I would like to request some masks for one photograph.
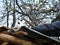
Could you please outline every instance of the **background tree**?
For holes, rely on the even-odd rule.
[[[44,23],[50,23],[52,19],[53,20],[56,17],[58,11],[58,9],[56,8],[56,2],[58,3],[59,1],[56,1],[56,0],[55,1],[52,1],[52,0],[4,0],[5,12],[3,13],[4,15],[2,16],[1,20],[3,21],[2,18],[6,18],[7,17],[7,28],[9,24],[12,26],[13,28],[16,24],[18,19],[20,22],[24,20],[26,25],[30,27],[31,26],[31,27],[36,26],[40,24],[44,24]],[[13,19],[12,19],[12,23],[10,24],[10,22],[8,20],[10,20],[10,16],[12,16]],[[6,13],[7,12],[7,13]],[[12,25],[11,24],[12,24]],[[21,24],[20,25],[21,25]]]
[[[39,3],[34,3],[37,2],[36,0],[31,0],[33,1],[29,0],[26,2],[23,1],[25,0],[19,0],[21,1],[16,0],[16,4],[20,10],[21,11],[17,10],[15,11],[19,13],[23,15],[20,17],[25,18],[26,15],[29,19],[30,24],[31,23],[34,25],[32,26],[37,26],[35,25],[46,23],[44,22],[43,21],[49,18],[50,19],[54,19],[53,15],[54,16],[56,16],[58,9],[57,10],[53,4],[51,5],[53,6],[49,5],[49,1],[47,0],[38,0],[38,2]],[[21,3],[21,4],[18,3],[22,2]],[[20,18],[19,16],[18,18]],[[51,1],[51,3],[52,3],[52,2]],[[47,7],[48,7],[48,8],[47,9]],[[30,21],[31,21],[32,22],[30,22]],[[27,21],[27,23],[28,23],[28,22]]]
[[[15,11],[15,0],[13,0],[13,22],[12,27],[14,27],[16,22]]]

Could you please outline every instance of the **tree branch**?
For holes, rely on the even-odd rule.
[[[16,3],[18,7],[21,11],[23,14],[24,12],[19,5],[17,0],[16,1]]]
[[[21,12],[17,10],[15,11],[18,12],[18,13],[29,17],[30,20],[32,21],[31,17],[27,14]]]

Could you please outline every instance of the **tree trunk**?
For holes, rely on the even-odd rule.
[[[11,27],[14,27],[16,22],[15,11],[15,0],[13,0],[13,7],[14,5],[13,14],[13,23]]]
[[[6,0],[6,4],[7,8],[6,6],[7,14],[7,28],[9,25],[9,12],[8,5],[8,1]]]

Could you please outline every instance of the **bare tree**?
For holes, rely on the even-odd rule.
[[[24,0],[8,0],[8,1],[7,0],[4,0],[7,1],[9,3],[9,1],[10,1],[10,4],[8,4],[6,3],[6,5],[9,5],[7,6],[7,13],[4,16],[1,17],[4,18],[7,16],[7,27],[10,24],[8,23],[9,21],[8,20],[9,20],[9,16],[12,15],[13,18],[13,21],[12,21],[12,27],[14,27],[16,22],[16,20],[18,19],[18,20],[21,20],[22,19],[22,20],[25,20],[31,26],[33,25],[33,26],[35,26],[42,23],[44,19],[48,19],[48,17],[47,16],[50,16],[49,18],[51,19],[53,19],[51,15],[56,15],[57,12],[58,12],[58,9],[55,8],[54,5],[52,4],[53,5],[53,7],[49,4],[49,1],[46,0],[38,0],[38,3],[35,3],[36,1],[35,0],[32,1],[32,0],[29,1],[27,0],[27,2],[24,1]],[[29,18],[29,20],[27,20],[26,15]],[[18,16],[17,19],[16,19],[16,15]],[[46,7],[46,4],[49,8]],[[53,3],[52,1],[51,3]],[[18,13],[16,14],[16,13]],[[18,15],[18,14],[20,14]],[[21,19],[20,18],[21,18]]]
[[[9,12],[8,5],[8,1],[6,0],[6,4],[7,8],[6,6],[7,14],[7,28],[9,25]]]
[[[43,19],[48,18],[46,16],[53,13],[55,13],[59,10],[57,10],[53,7],[50,7],[50,9],[46,9],[47,8],[44,6],[48,5],[48,2],[45,0],[46,1],[43,0],[41,1],[37,4],[30,3],[26,3],[22,0],[20,0],[21,4],[20,5],[18,0],[16,0],[16,4],[18,8],[19,10],[20,8],[20,11],[18,10],[15,11],[18,12],[20,15],[21,13],[23,17],[28,16],[31,22],[29,23],[33,22],[31,23],[35,25],[35,26],[41,23]],[[42,8],[46,8],[44,9]],[[50,6],[50,5],[49,4],[49,6]]]
[[[16,22],[15,11],[15,0],[13,0],[13,8],[14,6],[13,11],[13,23],[11,27],[14,27]]]

